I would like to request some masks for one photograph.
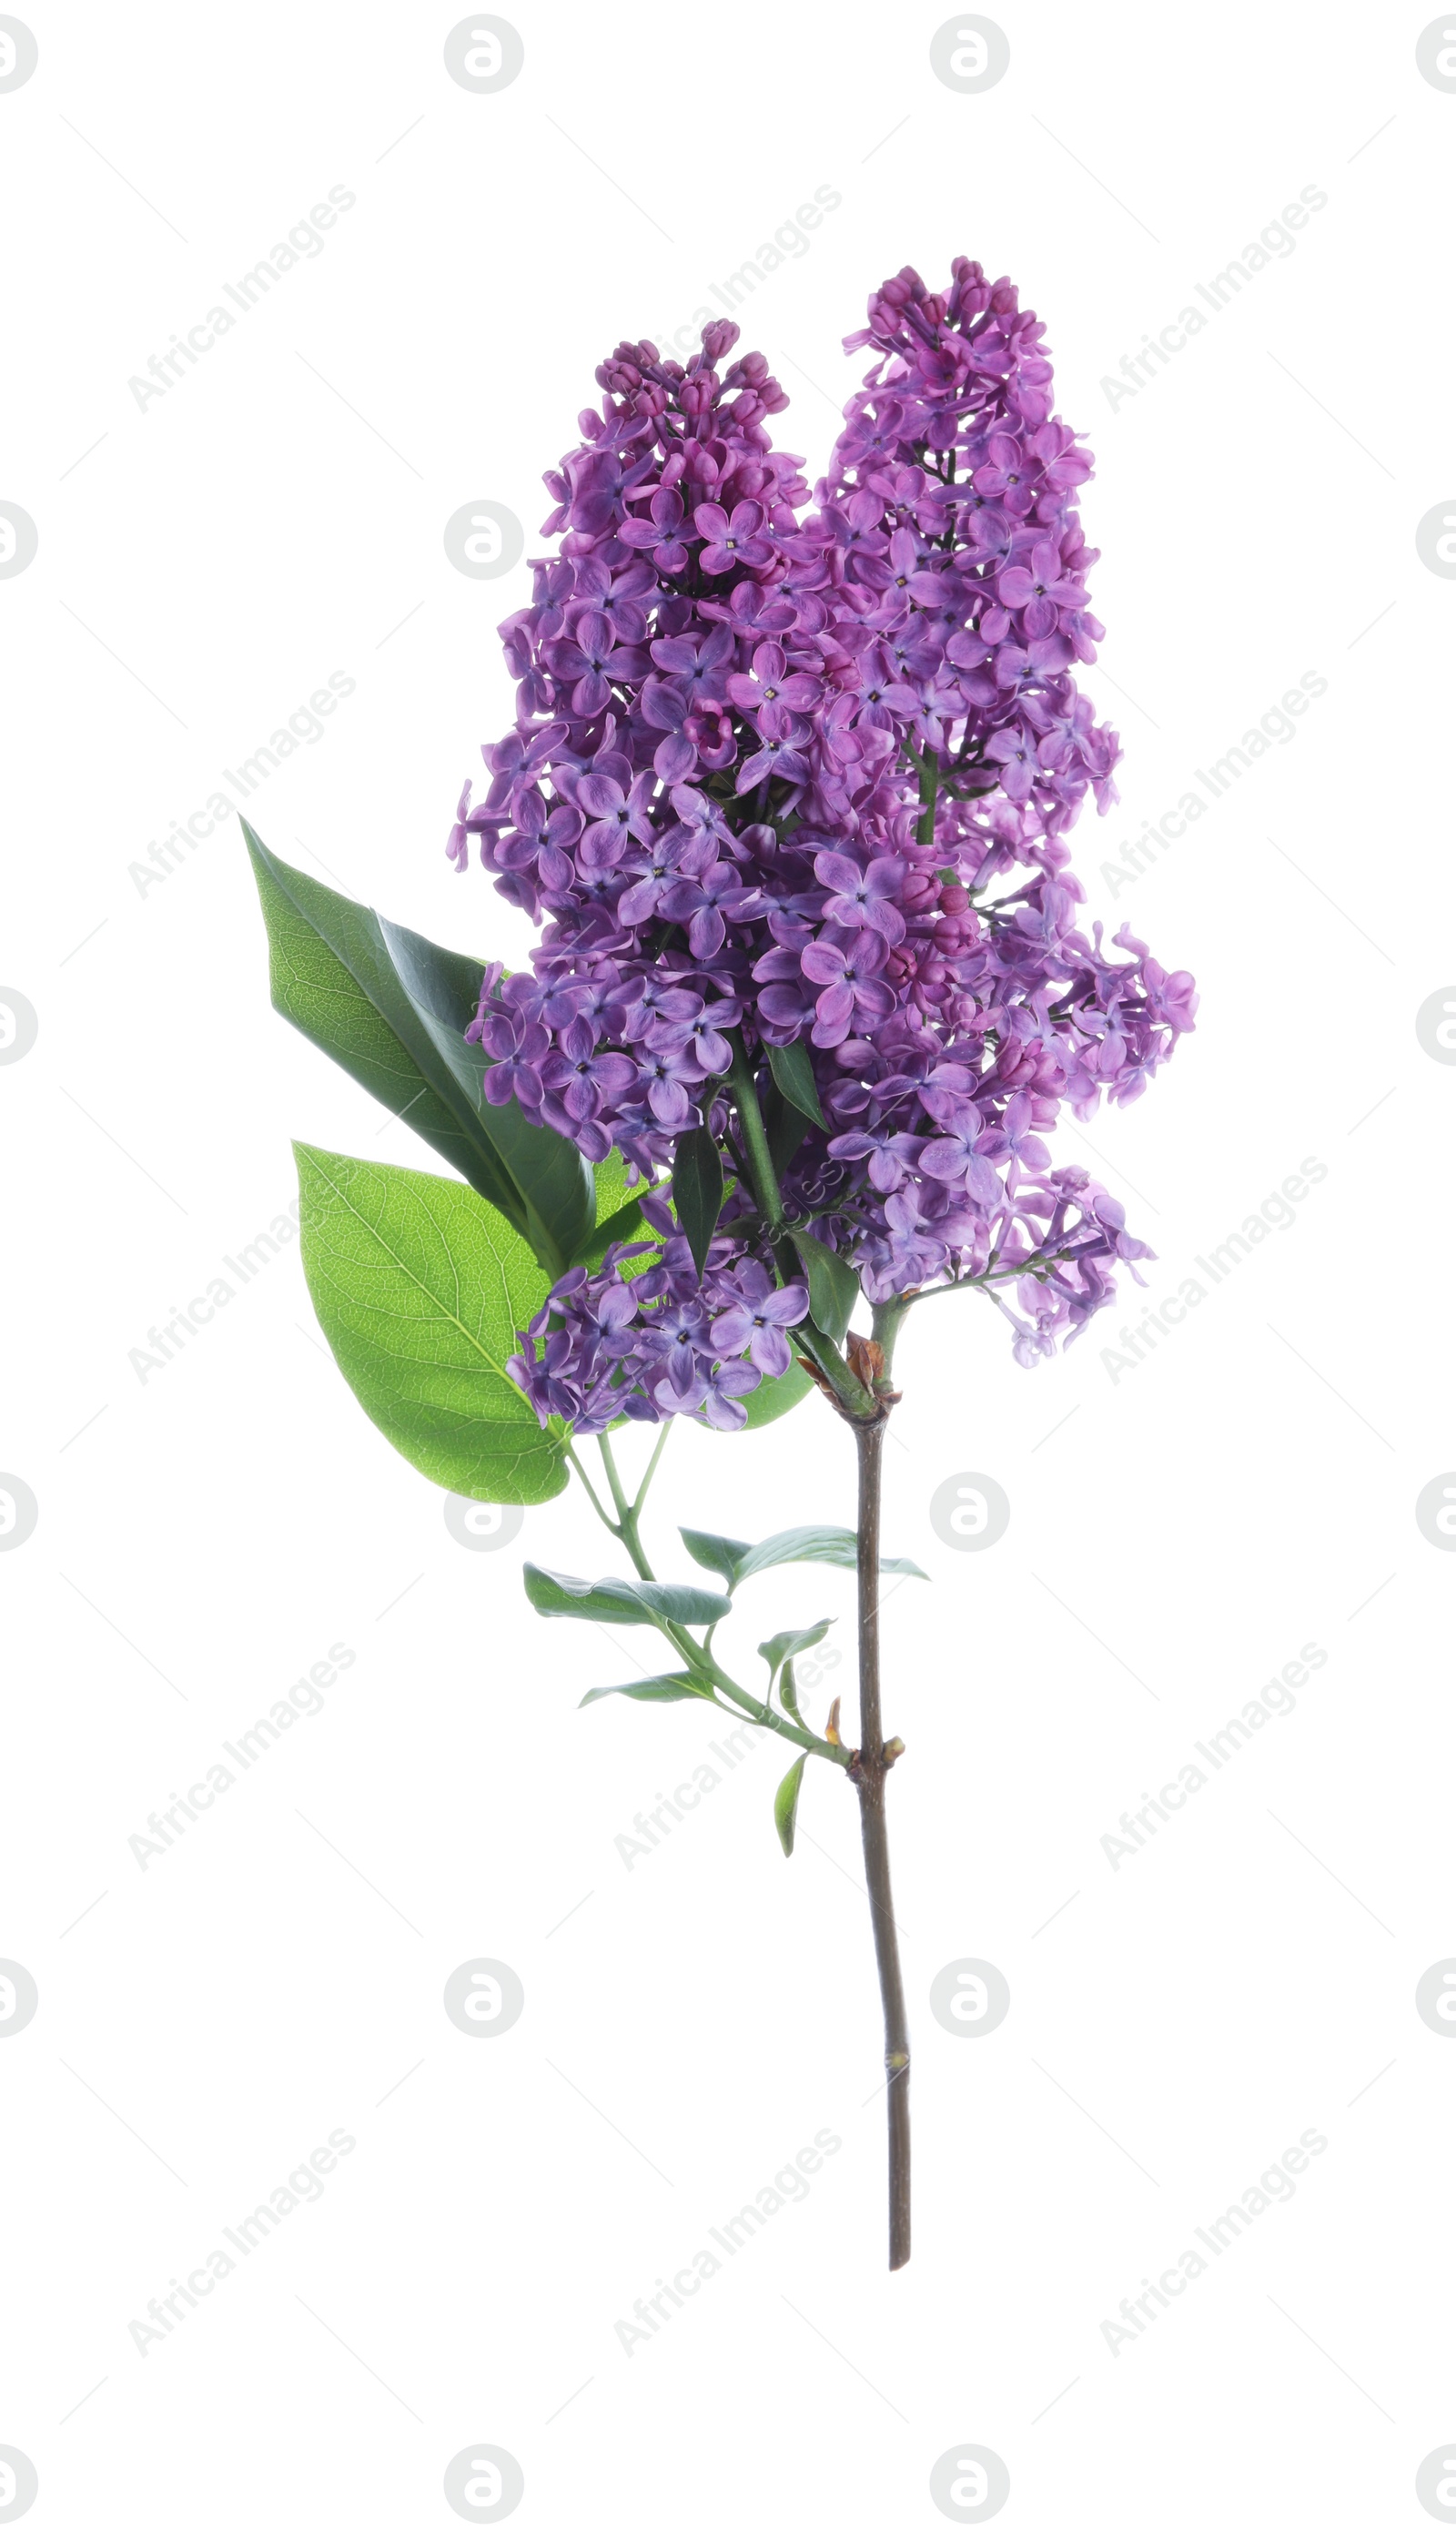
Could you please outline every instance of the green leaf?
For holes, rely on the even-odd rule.
[[[791,1236],[808,1280],[811,1317],[820,1331],[837,1344],[843,1341],[859,1296],[859,1280],[852,1268],[838,1255],[806,1233],[796,1233]]]
[[[813,1379],[797,1360],[782,1377],[765,1377],[754,1391],[742,1398],[745,1415],[745,1431],[752,1431],[768,1425],[789,1413],[814,1388]],[[719,1433],[728,1436],[745,1434],[740,1431]]]
[[[771,1568],[797,1562],[811,1562],[853,1570],[857,1567],[858,1549],[854,1530],[841,1526],[805,1525],[781,1531],[751,1546],[734,1539],[679,1529],[684,1544],[695,1561],[722,1574],[730,1592],[745,1580]],[[907,1558],[883,1556],[878,1565],[881,1573],[895,1573],[924,1579],[927,1575]]]
[[[811,1060],[807,1046],[800,1040],[784,1047],[768,1046],[768,1058],[773,1080],[786,1099],[797,1112],[822,1130],[827,1128],[816,1087]]]
[[[807,1118],[782,1096],[776,1086],[771,1083],[764,1091],[761,1105],[771,1159],[776,1174],[781,1180],[809,1131],[811,1125]]]
[[[768,1663],[772,1679],[786,1660],[822,1641],[833,1618],[827,1618],[812,1626],[780,1632],[759,1646],[759,1654]]]
[[[688,1242],[700,1279],[726,1194],[722,1160],[711,1130],[701,1125],[676,1139],[672,1171],[672,1203],[678,1224]]]
[[[807,1757],[807,1753],[801,1753],[779,1786],[774,1799],[774,1817],[781,1844],[786,1857],[793,1856],[799,1792]]]
[[[572,1142],[528,1123],[516,1101],[494,1107],[483,1099],[485,1057],[463,1034],[477,1007],[483,965],[390,923],[284,863],[243,822],[268,936],[271,995],[276,1009],[430,1144],[529,1241],[542,1265],[558,1277],[593,1229],[594,1211],[589,1170]]]
[[[686,1528],[678,1528],[681,1538],[692,1559],[702,1567],[718,1572],[730,1589],[733,1586],[739,1560],[752,1549],[747,1542]]]
[[[592,1583],[526,1564],[522,1567],[526,1593],[536,1611],[549,1618],[577,1618],[637,1625],[661,1619],[681,1624],[705,1624],[719,1621],[730,1611],[728,1599],[699,1588],[647,1581],[604,1580]]]
[[[658,1675],[624,1683],[592,1687],[583,1698],[579,1708],[587,1706],[614,1694],[621,1694],[639,1701],[678,1701],[695,1698],[712,1699],[707,1688],[696,1685],[685,1676]]]
[[[800,1727],[806,1727],[799,1705],[792,1658],[785,1658],[779,1676],[778,1687],[779,1699],[785,1712]]]
[[[461,1183],[408,1169],[337,1156],[298,1143],[303,1262],[314,1310],[335,1357],[363,1409],[400,1453],[433,1481],[467,1498],[494,1504],[534,1504],[554,1498],[566,1486],[565,1430],[554,1420],[546,1431],[505,1369],[519,1333],[542,1304],[549,1282],[524,1241],[477,1192]]]

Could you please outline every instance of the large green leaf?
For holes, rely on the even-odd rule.
[[[558,1421],[545,1430],[505,1370],[520,1329],[540,1307],[549,1280],[522,1238],[477,1192],[461,1183],[404,1168],[334,1155],[300,1144],[301,1238],[306,1277],[320,1325],[360,1404],[394,1446],[433,1481],[467,1498],[494,1504],[532,1504],[552,1499],[566,1486],[565,1432]]]
[[[526,1593],[535,1610],[549,1618],[573,1618],[637,1625],[664,1620],[680,1624],[705,1624],[719,1621],[730,1611],[728,1599],[700,1588],[649,1581],[604,1580],[591,1583],[566,1574],[558,1574],[527,1563],[522,1567]]]
[[[539,1261],[557,1277],[590,1238],[595,1213],[589,1169],[572,1142],[526,1121],[518,1103],[487,1104],[482,1089],[486,1060],[463,1036],[477,1006],[483,965],[392,924],[273,856],[245,821],[243,827],[268,934],[271,992],[275,1008],[399,1117],[403,1117],[529,1241]]]
[[[852,1268],[836,1253],[805,1232],[795,1232],[791,1237],[808,1280],[811,1317],[819,1330],[837,1344],[843,1341],[859,1296],[859,1278]]]
[[[796,1562],[809,1562],[853,1570],[857,1566],[858,1552],[855,1531],[843,1526],[805,1525],[779,1532],[752,1545],[733,1539],[680,1527],[680,1536],[694,1561],[722,1575],[730,1592],[743,1581],[768,1569]],[[881,1556],[878,1570],[924,1579],[927,1575],[907,1558]]]

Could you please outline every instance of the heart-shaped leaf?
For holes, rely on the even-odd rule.
[[[394,1446],[431,1480],[469,1499],[495,1504],[533,1504],[553,1498],[566,1486],[565,1430],[557,1420],[544,1429],[506,1370],[519,1333],[544,1301],[548,1278],[521,1237],[475,1190],[457,1181],[295,1145],[300,1176],[302,1259],[315,1312],[339,1366],[365,1411]]]

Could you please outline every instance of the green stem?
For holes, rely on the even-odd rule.
[[[741,1033],[736,1030],[728,1035],[734,1055],[728,1079],[735,1098],[748,1166],[748,1178],[758,1209],[768,1227],[780,1275],[786,1285],[801,1275],[797,1257],[785,1232],[785,1210],[755,1087],[753,1072],[742,1043]],[[840,1402],[853,1417],[873,1416],[874,1399],[857,1379],[836,1344],[807,1319],[794,1330],[803,1352],[821,1370]]]

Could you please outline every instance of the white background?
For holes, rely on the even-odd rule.
[[[486,2441],[522,2465],[518,2530],[939,2531],[930,2468],[951,2446],[989,2445],[1010,2471],[1005,2532],[1422,2531],[1416,2467],[1456,2433],[1450,2306],[1453,2044],[1417,2018],[1414,1988],[1453,1935],[1447,1562],[1415,1526],[1417,1491],[1455,1462],[1448,1341],[1450,1073],[1417,1044],[1416,1010],[1456,974],[1449,810],[1453,585],[1421,563],[1416,524],[1452,494],[1449,174],[1456,103],[1417,71],[1423,9],[999,6],[1011,68],[987,94],[955,94],[930,68],[937,13],[753,5],[731,15],[512,6],[526,63],[505,92],[472,96],[446,76],[440,12],[264,4],[245,12],[29,8],[40,65],[0,106],[7,406],[0,492],[38,525],[36,560],[0,586],[8,883],[0,977],[38,1013],[36,1045],[1,1074],[8,1354],[0,1463],[36,1493],[38,1526],[0,1563],[7,1626],[0,1951],[35,1974],[39,2012],[0,2048],[7,2145],[1,2437],[36,2464],[35,2532],[450,2532],[445,2463]],[[1048,324],[1061,409],[1096,450],[1084,506],[1107,647],[1086,684],[1124,731],[1123,805],[1075,841],[1095,909],[1199,975],[1200,1026],[1143,1103],[1061,1139],[1126,1196],[1164,1294],[1309,1157],[1328,1169],[1295,1214],[1129,1373],[1101,1363],[1122,1316],[1030,1376],[974,1299],[911,1319],[888,1467],[887,1541],[933,1573],[887,1606],[892,1842],[915,2039],[916,2257],[885,2273],[878,2015],[851,1796],[810,1769],[794,1862],[781,1859],[769,1807],[783,1756],[758,1751],[630,1870],[614,1839],[708,1753],[709,1717],[575,1702],[622,1653],[524,1606],[519,1554],[577,1571],[617,1566],[575,1487],[498,1552],[464,1551],[321,1352],[294,1245],[145,1383],[128,1356],[293,1197],[288,1139],[432,1163],[268,1008],[262,932],[235,824],[143,892],[129,870],[336,670],[356,689],[247,807],[271,846],[436,938],[519,960],[523,923],[440,852],[459,783],[513,709],[493,628],[530,586],[452,570],[443,524],[479,498],[536,524],[605,348],[679,325],[822,184],[843,201],[738,313],[794,397],[775,433],[817,473],[857,372],[839,350],[882,275],[965,252],[1013,277]],[[668,1576],[677,1519],[743,1534],[852,1512],[848,1441],[816,1403],[755,1439],[674,1438],[648,1531]],[[127,1842],[336,1641],[357,1653],[322,1707],[145,1870]],[[144,2356],[127,2329],[336,2128],[357,2138],[326,2189]],[[1101,1842],[1308,1641],[1329,1653],[1294,1707],[1116,1869]],[[630,2355],[613,2329],[821,2129],[843,2139],[810,2191]],[[337,184],[358,197],[323,247],[144,411],[126,385]],[[1187,837],[1115,894],[1098,871],[1308,671],[1328,690]],[[1222,2259],[1115,2353],[1100,2326],[1309,2129],[1329,2147]],[[1309,185],[1329,202],[1168,367],[1115,407],[1102,384]],[[738,1644],[827,1613],[849,1695],[851,1581],[802,1570],[754,1583]],[[494,2041],[451,2026],[441,1988],[472,1950],[519,1971],[525,2013]],[[1010,2015],[980,2041],[936,2024],[928,1988],[960,1951],[1005,1972]],[[930,1495],[963,1470],[1002,1481],[1011,1528],[978,1556],[936,1540]]]

